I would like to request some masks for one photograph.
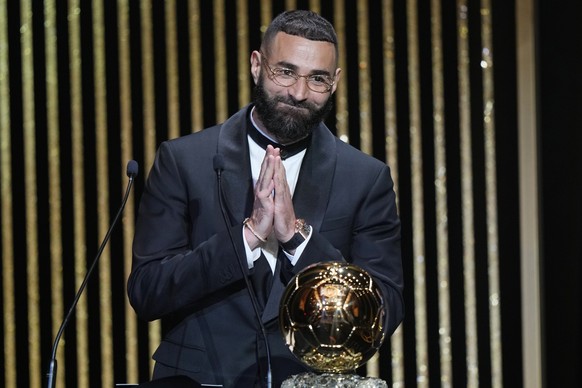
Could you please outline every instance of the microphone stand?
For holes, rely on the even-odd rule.
[[[80,287],[76,294],[72,304],[61,325],[58,331],[54,342],[52,348],[51,358],[49,364],[49,369],[47,373],[47,388],[54,388],[57,371],[57,362],[56,355],[59,342],[69,320],[73,314],[75,309],[91,275],[98,262],[115,226],[123,211],[127,202],[134,180],[138,172],[138,164],[134,160],[130,160],[127,165],[127,176],[129,177],[129,181],[120,207],[102,242],[94,259],[89,269],[86,274]]]
[[[253,308],[256,317],[265,343],[267,362],[267,387],[271,388],[272,384],[271,359],[269,342],[264,325],[262,321],[255,293],[246,274],[242,259],[234,241],[227,217],[222,195],[223,195],[222,191],[221,178],[224,167],[224,161],[221,154],[215,154],[213,162],[214,168],[217,174],[219,203],[222,215],[229,237],[231,243],[236,255],[237,259]]]

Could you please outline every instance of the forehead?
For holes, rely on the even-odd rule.
[[[332,43],[323,41],[315,41],[281,32],[279,32],[273,40],[269,48],[268,59],[272,64],[281,63],[292,64],[298,68],[310,71],[315,69],[324,70],[328,70],[331,74],[335,70],[336,62],[335,48]]]

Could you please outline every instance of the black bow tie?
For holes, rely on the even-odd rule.
[[[306,149],[311,141],[311,134],[308,136],[296,142],[287,145],[283,145],[275,142],[271,140],[259,132],[253,124],[250,121],[247,126],[248,130],[247,131],[248,135],[260,146],[264,149],[266,149],[268,145],[272,145],[275,148],[279,148],[280,150],[281,159],[285,160],[285,159],[293,156]]]

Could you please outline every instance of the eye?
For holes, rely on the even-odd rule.
[[[274,73],[278,76],[289,78],[297,78],[297,74],[292,70],[285,68],[278,68],[274,70]]]
[[[309,77],[309,81],[313,83],[320,84],[325,84],[329,85],[333,82],[329,79],[329,77],[322,75],[313,75]]]

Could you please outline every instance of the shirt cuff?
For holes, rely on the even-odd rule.
[[[259,258],[261,253],[261,249],[260,246],[251,251],[251,249],[246,240],[245,235],[244,226],[242,229],[242,237],[245,249],[245,252],[247,261],[248,269],[252,269],[254,266],[254,262]]]

